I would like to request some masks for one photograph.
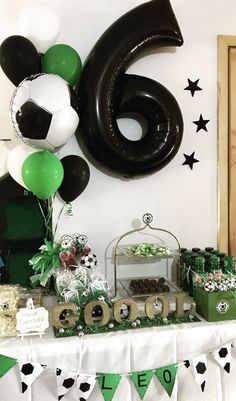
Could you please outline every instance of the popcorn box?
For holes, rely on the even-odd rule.
[[[0,337],[12,337],[17,336],[16,321],[16,314],[20,308],[26,307],[27,302],[28,298],[32,298],[35,306],[40,306],[42,302],[42,289],[28,289],[21,287],[17,285],[12,285],[6,284],[4,285],[0,285]]]
[[[204,318],[209,322],[229,320],[233,320],[236,319],[236,291],[230,291],[208,292],[202,288],[197,286],[195,294],[196,296],[196,311]]]
[[[19,287],[11,285],[1,285],[0,288],[0,337],[12,337],[17,335],[16,324],[16,320],[17,304],[19,297]]]

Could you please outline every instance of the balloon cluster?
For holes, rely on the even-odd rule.
[[[126,176],[133,176],[159,170],[168,164],[178,152],[183,137],[183,120],[180,108],[174,96],[163,85],[146,77],[126,74],[127,67],[149,49],[183,45],[183,38],[169,0],[151,0],[133,9],[114,22],[104,33],[91,51],[83,68],[79,54],[71,47],[64,44],[53,45],[59,26],[58,22],[51,12],[43,14],[43,10],[49,6],[41,3],[24,7],[20,17],[20,22],[24,29],[26,36],[10,36],[0,46],[0,65],[7,76],[17,86],[11,101],[11,118],[16,133],[26,144],[37,148],[40,153],[30,151],[28,163],[14,155],[22,163],[9,163],[9,173],[42,199],[46,199],[57,190],[65,203],[74,200],[85,188],[89,179],[89,169],[86,161],[76,156],[69,156],[59,163],[55,155],[48,152],[42,155],[43,151],[53,151],[64,145],[80,125],[82,139],[95,160]],[[124,116],[136,119],[140,122],[143,132],[142,138],[132,141],[124,136],[118,126],[117,119]],[[46,20],[50,13],[49,26],[45,30]],[[19,157],[24,152],[19,149]]]
[[[14,35],[5,39],[0,46],[0,64],[5,74],[16,87],[10,103],[11,118],[14,130],[24,143],[14,148],[10,153],[8,160],[8,171],[15,181],[32,192],[40,199],[46,200],[58,190],[61,197],[65,202],[71,202],[85,189],[89,180],[89,168],[85,160],[78,156],[69,155],[61,160],[52,152],[64,145],[75,132],[79,123],[78,104],[73,87],[77,84],[80,78],[82,67],[80,56],[73,48],[65,44],[54,44],[59,28],[59,21],[57,15],[48,5],[40,3],[34,3],[23,8],[19,18],[19,23],[26,36]]]

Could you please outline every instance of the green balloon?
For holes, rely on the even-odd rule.
[[[46,73],[51,73],[59,75],[63,78],[73,87],[79,80],[82,69],[82,65],[80,57],[76,50],[69,46],[64,44],[56,44],[47,50],[47,51],[42,57],[42,71]]]
[[[48,151],[40,151],[33,153],[26,158],[22,166],[22,178],[24,182],[28,189],[32,192],[39,198],[43,200],[48,199],[51,195],[55,193],[61,184],[64,176],[64,171],[63,166],[59,159],[53,154]]]

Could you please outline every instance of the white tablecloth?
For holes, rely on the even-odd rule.
[[[21,362],[36,361],[47,365],[47,368],[30,388],[23,394],[21,393],[20,374],[17,364],[0,379],[0,401],[56,401],[57,397],[55,369],[56,367],[70,371],[80,370],[84,373],[92,374],[96,372],[117,373],[124,373],[155,368],[192,358],[203,353],[207,354],[208,364],[206,388],[204,394],[190,372],[184,365],[179,366],[176,381],[171,399],[181,401],[235,401],[236,393],[236,348],[232,348],[231,373],[227,374],[208,353],[236,338],[236,321],[215,324],[203,322],[143,329],[137,329],[105,334],[89,335],[82,337],[77,336],[57,339],[53,337],[52,328],[48,329],[43,338],[33,337],[26,337],[23,341],[19,338],[0,340],[0,354],[16,358]],[[115,401],[136,401],[140,400],[139,396],[128,376],[123,376],[113,399]],[[156,378],[153,378],[145,396],[145,401],[152,401],[157,400],[166,401],[170,399],[166,392]],[[103,401],[103,397],[97,383],[89,399],[91,401]],[[74,386],[62,400],[68,401],[77,400],[76,387]]]

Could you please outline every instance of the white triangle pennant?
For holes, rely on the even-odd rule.
[[[61,400],[67,393],[72,387],[74,385],[76,378],[78,375],[78,373],[74,372],[68,372],[57,368],[56,370],[57,388],[58,400]]]
[[[206,382],[206,378],[207,364],[206,354],[202,354],[190,360],[190,364],[193,368],[193,375],[196,381],[201,387],[202,392],[204,392]]]
[[[190,366],[190,361],[188,360],[184,360],[184,362],[183,362],[185,367],[188,369]]]
[[[96,381],[96,376],[89,376],[85,374],[79,374],[79,376],[77,378],[77,392],[78,396],[77,400],[80,401],[87,401],[88,397],[89,397],[95,385]]]
[[[22,389],[22,393],[23,393],[33,384],[35,380],[39,377],[46,367],[47,366],[36,362],[27,362],[25,363],[19,363],[20,372],[21,376]]]
[[[231,354],[231,343],[229,343],[221,347],[216,351],[212,353],[213,356],[217,363],[228,373],[230,373]]]

